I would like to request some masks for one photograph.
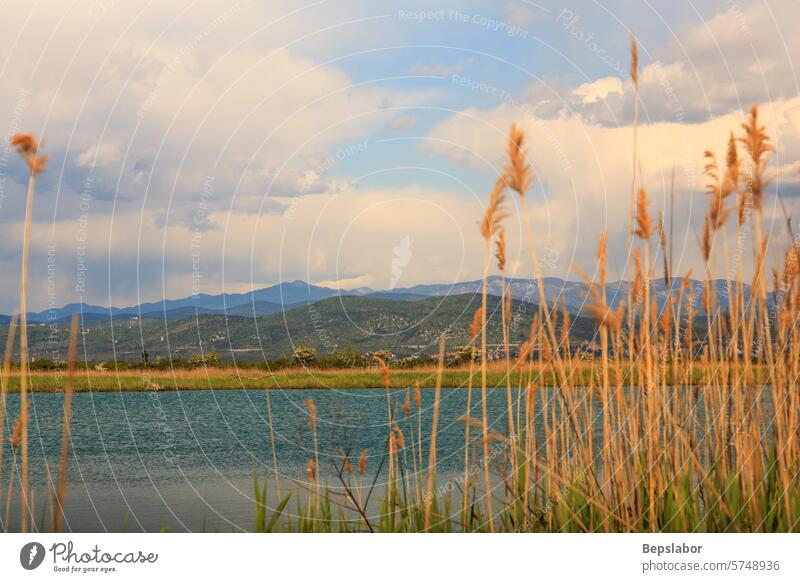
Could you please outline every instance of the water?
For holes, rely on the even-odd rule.
[[[203,391],[163,392],[80,393],[75,395],[65,528],[74,531],[156,531],[166,526],[172,531],[233,531],[253,529],[254,510],[253,475],[274,475],[264,391]],[[387,399],[383,388],[337,391],[305,390],[271,391],[271,399],[279,471],[284,487],[294,480],[305,480],[308,461],[315,456],[305,399],[312,398],[317,408],[321,476],[333,484],[337,480],[331,464],[340,460],[340,450],[349,451],[354,467],[361,451],[367,449],[367,475],[373,477],[384,456],[387,433]],[[58,469],[61,439],[63,394],[32,394],[29,437],[30,483],[36,492],[35,509],[38,524],[47,491],[47,465],[54,479]],[[465,414],[467,391],[463,389],[443,389],[437,440],[437,470],[441,476],[463,471],[464,423],[457,419]],[[411,401],[411,416],[407,419],[401,411],[405,390],[392,390],[393,404],[408,446],[411,442],[411,429],[422,419],[423,449],[427,456],[434,391],[422,390],[421,414]],[[507,434],[505,389],[489,390],[488,403],[491,431]],[[12,451],[5,439],[3,462],[3,484],[13,472]],[[12,423],[19,410],[19,395],[8,395],[8,422]],[[9,530],[19,528],[18,492],[16,488]],[[473,415],[481,417],[479,391],[473,392]]]

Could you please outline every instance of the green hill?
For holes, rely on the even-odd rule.
[[[467,343],[468,329],[475,311],[480,305],[480,295],[465,294],[447,297],[431,297],[415,301],[359,296],[333,297],[258,318],[204,315],[171,321],[147,319],[129,319],[110,321],[86,322],[80,340],[81,350],[87,360],[140,360],[142,350],[146,350],[151,358],[185,358],[200,352],[216,351],[225,359],[271,360],[290,355],[295,345],[313,346],[321,354],[348,347],[362,353],[386,349],[399,356],[436,353],[439,334],[446,331],[449,349]],[[63,359],[67,349],[68,326],[60,323],[52,326],[42,325],[31,327],[29,334],[32,356],[38,358]],[[536,305],[515,300],[512,304],[512,323],[511,344],[518,344],[527,339],[532,316],[537,310]],[[489,344],[502,344],[500,298],[488,296]],[[571,335],[573,342],[591,339],[595,331],[594,323],[577,316],[572,321]]]

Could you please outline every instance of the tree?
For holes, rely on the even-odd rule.
[[[480,351],[471,344],[459,346],[456,351],[456,363],[465,363],[471,361],[477,361],[480,356]]]
[[[331,354],[331,362],[333,367],[338,368],[343,368],[364,367],[366,360],[361,354],[349,347],[338,349]]]
[[[315,348],[308,346],[303,346],[299,345],[294,347],[293,352],[293,361],[296,365],[300,365],[306,367],[311,366],[317,362],[317,352]]]
[[[188,361],[190,366],[199,367],[203,366],[206,367],[215,367],[219,365],[220,361],[219,356],[217,352],[210,352],[205,354],[196,354],[190,357]]]

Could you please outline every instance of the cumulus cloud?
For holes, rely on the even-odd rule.
[[[794,168],[800,159],[800,100],[793,56],[800,48],[796,39],[783,37],[779,24],[800,17],[800,5],[781,0],[766,8],[758,3],[731,6],[705,23],[675,32],[676,39],[661,49],[652,49],[640,73],[639,161],[643,185],[648,189],[654,210],[669,213],[672,170],[676,176],[675,229],[676,272],[702,271],[695,237],[707,205],[704,193],[703,152],[710,149],[724,159],[724,147],[730,131],[738,133],[750,104],[760,104],[761,118],[775,144],[771,170],[775,176],[765,209],[768,230],[777,241],[785,236],[778,194],[788,198],[800,193]],[[537,174],[537,185],[528,202],[532,207],[537,237],[559,250],[561,276],[574,276],[573,264],[593,266],[597,234],[608,228],[612,272],[624,276],[631,186],[633,87],[627,76],[608,76],[577,83],[573,75],[545,75],[526,89],[519,99],[503,99],[498,106],[466,109],[433,127],[425,152],[444,156],[455,164],[495,174],[502,163],[506,135],[511,122],[520,123],[528,134],[530,157]]]
[[[559,276],[574,276],[572,261],[585,266],[593,265],[596,237],[607,228],[610,235],[610,256],[621,262],[610,266],[618,277],[624,274],[632,160],[632,128],[626,125],[614,127],[589,123],[578,115],[549,120],[533,117],[516,107],[504,105],[488,110],[471,110],[442,122],[431,131],[427,152],[445,156],[456,164],[480,169],[487,173],[497,172],[503,162],[506,135],[511,122],[519,123],[528,135],[529,157],[537,176],[536,188],[528,200],[537,223],[535,229],[540,240],[558,249],[560,256],[571,258],[560,263]],[[740,133],[741,114],[734,112],[698,123],[654,122],[639,129],[638,146],[643,185],[649,190],[654,209],[667,213],[670,206],[671,173],[675,168],[677,197],[675,208],[676,240],[676,270],[681,273],[690,268],[702,269],[696,250],[695,231],[706,207],[703,167],[703,152],[710,149],[723,158],[729,132]],[[800,97],[763,104],[761,115],[769,134],[777,139],[773,165],[779,166],[786,160],[800,160],[800,146],[794,137],[785,140],[781,136],[800,136]],[[782,229],[781,215],[775,192],[794,185],[780,173],[771,186],[765,215],[775,229]]]
[[[46,279],[48,241],[58,249],[57,305],[75,300],[78,252],[85,253],[89,281],[81,298],[107,305],[189,295],[198,279],[202,292],[239,291],[288,279],[385,288],[391,286],[396,246],[407,237],[414,242],[401,285],[471,279],[481,276],[480,241],[475,229],[487,192],[468,190],[485,177],[487,189],[501,166],[509,123],[521,122],[528,135],[538,183],[526,200],[533,212],[536,236],[548,258],[546,275],[575,276],[573,262],[591,267],[597,235],[608,227],[614,260],[623,261],[630,190],[633,91],[623,69],[589,78],[551,73],[497,106],[486,106],[482,92],[470,93],[480,107],[445,101],[429,89],[438,79],[412,79],[413,83],[374,83],[369,64],[350,76],[342,64],[361,49],[381,46],[401,28],[375,18],[362,25],[351,24],[375,15],[374,3],[354,4],[343,16],[341,3],[315,4],[313,18],[293,2],[185,3],[143,7],[133,3],[107,3],[99,14],[51,0],[4,11],[0,34],[11,40],[0,86],[0,127],[43,135],[51,169],[41,178],[36,207],[32,278]],[[800,49],[798,37],[781,35],[782,24],[797,21],[798,5],[788,0],[731,5],[707,22],[675,31],[675,40],[643,51],[639,144],[642,175],[656,209],[667,209],[672,168],[677,176],[676,235],[677,271],[697,265],[694,230],[704,203],[701,153],[708,148],[722,153],[729,130],[738,131],[745,107],[758,102],[775,143],[774,166],[781,169],[773,188],[788,197],[799,193],[800,105],[794,60]],[[448,159],[466,191],[456,192],[421,186],[392,188],[353,184],[348,174],[354,167],[374,169],[386,161],[371,153],[373,132],[418,128],[419,118],[403,109],[432,102],[459,111],[433,128],[421,154],[435,154],[434,165]],[[25,171],[10,164],[0,183],[0,217],[6,238],[0,248],[0,264],[12,287],[18,268]],[[520,249],[515,198],[510,197],[509,266],[519,276],[529,275],[529,262]],[[453,58],[439,63],[418,63],[407,69],[411,75],[446,77],[464,72],[474,60]],[[522,26],[536,18],[525,2],[504,5],[509,24]],[[588,48],[558,28],[565,54]],[[45,286],[34,286],[32,303],[41,308],[53,299]],[[517,77],[488,80],[492,85],[513,87]],[[768,217],[783,223],[778,206],[769,206]],[[625,273],[622,263],[609,266],[618,277]],[[616,46],[624,63],[627,40]],[[0,311],[8,312],[16,299],[8,298]],[[379,57],[359,55],[353,62]]]
[[[2,37],[19,39],[9,50],[0,93],[0,115],[10,115],[23,92],[20,124],[44,137],[52,168],[66,159],[61,179],[78,192],[91,171],[97,196],[157,204],[197,200],[199,188],[209,174],[216,180],[216,195],[210,203],[224,208],[238,195],[262,194],[271,182],[274,195],[294,195],[303,176],[323,164],[340,143],[358,139],[384,126],[393,116],[387,108],[419,103],[424,96],[407,91],[357,85],[337,66],[325,65],[277,42],[302,36],[303,23],[288,18],[290,3],[265,6],[245,2],[208,4],[202,8],[185,3],[179,27],[170,9],[152,7],[144,10],[116,2],[89,19],[85,10],[56,2],[44,2],[31,7],[6,11],[0,26]],[[280,33],[273,44],[253,35],[248,43],[241,40],[256,22],[268,23],[280,19]],[[316,184],[315,191],[324,191],[326,182],[333,179],[334,167]],[[264,168],[279,168],[279,179],[265,179]],[[323,23],[326,11],[318,15]]]
[[[323,280],[314,282],[314,284],[325,287],[338,290],[348,290],[363,287],[368,287],[375,283],[375,276],[368,274],[363,274],[358,276],[341,279]]]
[[[640,114],[645,121],[699,122],[737,110],[745,110],[750,104],[790,98],[800,93],[800,84],[795,55],[800,54],[800,40],[795,34],[786,34],[782,23],[797,21],[800,16],[800,5],[792,0],[777,0],[766,5],[760,2],[727,3],[720,12],[704,22],[671,31],[674,39],[661,47],[647,45],[647,38],[640,38],[642,65],[640,77]],[[526,97],[534,101],[537,114],[544,117],[579,114],[589,122],[613,125],[630,123],[633,112],[633,94],[626,71],[618,71],[615,76],[579,83],[567,76],[539,80],[527,90]],[[566,27],[567,48],[592,51],[599,57],[610,58],[610,50],[591,34],[593,40],[586,42],[589,27],[575,15],[572,22],[563,18],[559,24]],[[618,61],[627,65],[627,54],[621,53]]]
[[[309,32],[309,16],[292,3],[277,1],[266,5],[248,2],[137,6],[126,3],[104,3],[101,11],[51,0],[4,11],[0,33],[9,40],[0,87],[0,126],[9,131],[31,131],[44,139],[51,165],[40,180],[34,219],[53,231],[83,219],[94,238],[104,238],[100,229],[114,211],[117,222],[130,219],[140,230],[115,229],[131,237],[119,252],[123,253],[140,239],[165,240],[160,230],[215,231],[224,223],[215,212],[284,214],[294,198],[342,192],[350,184],[341,167],[347,159],[359,155],[366,136],[381,129],[396,116],[395,108],[422,103],[425,93],[357,83],[339,67],[324,63],[329,47],[347,48],[355,38],[342,22],[341,7],[322,6],[315,10],[314,28],[326,29],[299,43]],[[9,238],[24,209],[20,202],[25,180],[24,170],[9,162],[0,193],[8,199],[0,208],[0,219]],[[358,42],[373,43],[381,27],[376,22],[359,34]],[[17,271],[18,256],[9,256],[9,272]],[[349,15],[357,19],[364,7],[351,7]],[[143,281],[151,293],[161,294],[157,285]],[[108,262],[115,248],[101,247]],[[14,298],[8,298],[1,312],[13,308]],[[114,265],[130,265],[114,254]],[[9,239],[6,249],[16,248]]]
[[[623,94],[623,85],[622,80],[617,77],[604,77],[593,82],[581,84],[572,92],[575,96],[580,97],[583,103],[595,103],[599,100],[604,100],[608,98],[609,94]]]
[[[116,143],[103,143],[92,146],[77,156],[75,163],[78,167],[106,166],[117,162],[121,159],[122,153],[120,144]]]
[[[35,309],[45,308],[50,300],[58,306],[75,301],[123,306],[162,296],[172,298],[199,293],[240,292],[280,282],[300,279],[334,287],[349,288],[367,285],[379,289],[388,289],[396,272],[397,245],[406,238],[414,242],[402,266],[402,286],[431,282],[445,283],[479,278],[483,272],[480,264],[481,240],[476,223],[485,202],[477,197],[465,199],[460,193],[412,187],[400,189],[366,189],[296,198],[290,210],[282,213],[255,213],[211,211],[196,216],[215,224],[215,229],[179,224],[173,219],[156,224],[156,213],[127,211],[117,216],[92,216],[84,227],[71,220],[34,224],[31,269],[31,280],[47,279],[48,252],[56,256],[53,285],[32,285],[30,300]],[[6,285],[15,286],[18,269],[5,268],[18,261],[19,245],[15,242],[0,251],[0,266],[6,270]],[[515,250],[522,239],[520,224],[509,221],[509,262],[525,261],[526,255]],[[20,221],[9,226],[9,241],[18,241],[22,226]],[[79,255],[74,241],[83,238]]]

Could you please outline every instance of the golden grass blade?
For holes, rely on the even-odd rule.
[[[436,456],[437,450],[436,446],[441,389],[444,366],[445,342],[445,333],[440,336],[439,356],[439,360],[434,397],[433,416],[431,430],[431,441],[429,452],[429,456],[424,513],[424,522],[423,531],[428,531],[430,526],[431,509],[433,498],[433,486],[435,478],[436,468]]]
[[[16,313],[12,315],[8,328],[2,370],[2,374],[0,377],[0,492],[2,490],[3,456],[6,427],[6,400],[14,341],[16,335],[17,323]]]
[[[79,326],[79,317],[77,313],[72,316],[70,331],[70,339],[67,362],[67,376],[64,394],[62,438],[58,477],[55,499],[52,505],[55,509],[52,527],[52,531],[57,533],[62,531],[64,514],[63,505],[66,494],[69,457],[69,451],[71,440],[72,406],[74,387],[74,376],[77,353],[77,345]]]

